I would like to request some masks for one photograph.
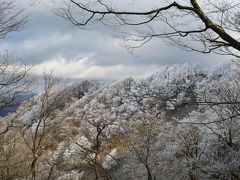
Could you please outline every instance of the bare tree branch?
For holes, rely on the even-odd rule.
[[[58,9],[57,14],[63,17],[78,27],[83,28],[95,23],[102,23],[107,26],[113,27],[118,26],[131,26],[136,27],[135,36],[141,38],[137,41],[141,43],[132,48],[138,48],[144,45],[154,37],[160,37],[167,38],[171,43],[170,45],[178,46],[182,49],[189,51],[195,51],[203,53],[209,53],[213,52],[219,54],[228,55],[232,55],[238,58],[240,49],[239,34],[240,30],[238,20],[240,7],[240,3],[230,4],[228,1],[217,4],[216,2],[209,0],[200,3],[196,0],[190,0],[188,5],[182,4],[174,1],[152,9],[148,11],[118,10],[117,7],[113,8],[113,5],[108,2],[102,0],[94,1],[87,0],[87,1],[68,0],[68,6]],[[202,5],[204,2],[212,7],[211,12]],[[201,45],[201,47],[194,47],[192,41]],[[164,22],[164,26],[160,27],[154,27],[160,25],[160,24]],[[142,30],[143,25],[147,30]],[[189,40],[189,44],[185,43]]]

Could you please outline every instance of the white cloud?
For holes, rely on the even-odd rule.
[[[43,71],[52,71],[57,75],[62,77],[73,78],[92,78],[97,79],[101,78],[106,79],[122,79],[128,77],[134,77],[139,78],[147,76],[157,71],[158,67],[154,65],[125,65],[121,64],[117,65],[103,66],[97,65],[92,62],[89,61],[88,58],[83,58],[81,59],[68,61],[62,57],[58,57],[42,63],[35,65],[32,70],[32,73],[38,75],[42,74]]]

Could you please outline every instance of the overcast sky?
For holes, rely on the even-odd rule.
[[[25,61],[34,65],[34,73],[41,74],[43,70],[52,70],[58,75],[69,78],[91,78],[96,79],[100,78],[109,79],[121,79],[130,76],[140,78],[151,74],[157,71],[160,66],[165,65],[188,63],[207,67],[215,65],[225,61],[227,57],[222,57],[214,55],[206,55],[181,51],[177,48],[168,46],[160,39],[153,40],[144,46],[134,52],[134,56],[127,51],[122,45],[122,41],[114,37],[112,33],[105,29],[85,30],[81,30],[73,26],[65,20],[55,15],[47,8],[41,5],[29,6],[21,0],[16,1],[26,8],[26,12],[31,14],[31,20],[27,25],[25,29],[19,32],[13,33],[5,39],[0,42],[1,51],[8,50],[14,53]]]

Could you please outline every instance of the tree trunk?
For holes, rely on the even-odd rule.
[[[33,159],[32,163],[31,164],[31,168],[32,180],[36,180],[36,165],[37,159]]]

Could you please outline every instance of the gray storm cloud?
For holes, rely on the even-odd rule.
[[[101,28],[92,30],[81,30],[73,26],[63,19],[57,16],[44,6],[39,5],[29,6],[27,2],[20,4],[26,8],[26,12],[31,14],[31,20],[24,30],[12,34],[8,37],[0,42],[0,47],[3,51],[8,50],[14,53],[25,61],[35,65],[34,70],[38,75],[43,69],[55,69],[57,75],[78,78],[116,78],[122,78],[128,76],[141,77],[157,71],[160,66],[169,64],[192,63],[203,66],[211,66],[226,60],[222,57],[214,55],[206,55],[195,53],[188,53],[180,50],[175,47],[169,47],[160,39],[153,40],[143,47],[135,50],[134,55],[130,54],[122,45],[123,43],[121,40],[114,37],[110,30]]]

